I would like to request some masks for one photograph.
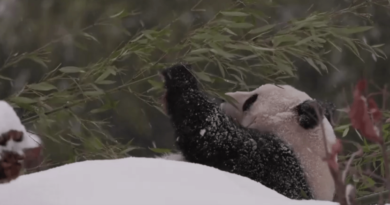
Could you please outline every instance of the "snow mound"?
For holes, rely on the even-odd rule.
[[[0,196],[2,204],[11,205],[105,205],[109,204],[122,205],[134,204],[139,205],[197,205],[201,204],[208,205],[235,205],[239,204],[252,205],[266,204],[271,205],[333,205],[337,203],[321,201],[303,201],[291,200],[271,190],[256,182],[241,176],[221,171],[214,168],[197,164],[154,158],[131,158],[122,159],[87,161],[67,165],[36,173],[22,176],[8,184],[0,184]]]

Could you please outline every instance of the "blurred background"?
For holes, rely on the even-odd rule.
[[[157,75],[158,71],[175,63],[184,62],[193,64],[205,90],[213,95],[221,97],[226,91],[251,90],[265,83],[288,83],[306,92],[314,98],[335,102],[339,110],[336,116],[336,133],[341,138],[355,141],[365,146],[365,154],[353,161],[358,170],[368,168],[376,170],[383,176],[383,158],[377,155],[379,148],[369,143],[350,127],[350,123],[345,113],[351,101],[354,84],[363,77],[369,80],[369,91],[379,92],[390,79],[387,56],[390,52],[389,2],[385,0],[368,1],[358,0],[244,0],[240,1],[220,0],[207,1],[197,0],[174,0],[170,1],[152,0],[33,0],[0,0],[0,97],[12,104],[28,129],[42,137],[44,141],[44,162],[27,172],[34,172],[73,162],[94,159],[111,159],[132,156],[152,157],[174,150],[173,131],[168,119],[161,110],[162,85]],[[357,186],[359,196],[384,190],[379,180],[352,173],[348,180]],[[374,95],[379,107],[386,107],[381,95]],[[345,145],[347,159],[356,148]],[[382,128],[388,144],[388,123]],[[388,117],[389,112],[384,109],[384,115]]]

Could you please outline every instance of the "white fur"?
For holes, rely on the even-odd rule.
[[[225,93],[236,101],[236,107],[226,102],[221,105],[221,109],[228,115],[236,119],[241,125],[259,130],[272,132],[283,139],[294,151],[301,162],[310,185],[313,191],[314,197],[319,200],[332,200],[335,192],[335,186],[327,164],[322,160],[325,156],[325,149],[322,131],[320,126],[310,130],[303,129],[298,123],[296,113],[293,109],[298,105],[306,100],[313,100],[307,94],[287,85],[277,86],[270,84],[265,84],[254,90],[249,92],[237,92]],[[322,122],[324,129],[328,150],[330,151],[332,145],[335,143],[336,139],[333,129],[328,120],[324,117]],[[258,98],[249,111],[242,112],[242,107],[245,101],[254,94],[258,94]]]
[[[0,154],[4,151],[10,151],[15,152],[23,156],[23,150],[25,149],[38,147],[41,143],[40,138],[36,135],[27,132],[25,128],[21,122],[19,118],[13,109],[8,103],[4,101],[0,101],[0,135],[9,132],[10,130],[14,130],[18,131],[23,132],[23,138],[21,142],[16,142],[10,139],[5,146],[0,146]],[[1,154],[0,157],[1,160]]]

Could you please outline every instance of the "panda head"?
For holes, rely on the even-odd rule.
[[[285,132],[288,130],[293,130],[311,133],[321,127],[319,121],[321,121],[325,130],[327,142],[331,145],[334,143],[336,138],[333,132],[332,123],[332,115],[334,111],[334,105],[330,103],[326,103],[314,100],[307,94],[288,85],[281,85],[265,84],[254,90],[247,92],[239,91],[226,93],[226,95],[234,99],[233,103],[225,102],[221,104],[222,111],[245,127],[274,131],[281,130]],[[320,115],[326,117],[317,117],[317,111]]]
[[[331,116],[334,110],[334,106],[329,103],[324,103],[313,99],[307,94],[288,85],[277,86],[272,84],[265,84],[252,91],[246,92],[232,92],[225,94],[233,99],[234,103],[225,102],[220,105],[223,112],[234,119],[240,124],[245,127],[263,131],[268,131],[274,133],[288,144],[294,151],[301,162],[307,176],[309,182],[312,186],[314,194],[317,199],[332,200],[334,191],[334,183],[326,163],[322,159],[326,156],[325,145],[326,144],[329,152],[332,145],[337,141],[331,123]],[[322,112],[324,117],[317,117],[317,111]],[[324,128],[325,138],[326,142],[324,140],[322,128]]]

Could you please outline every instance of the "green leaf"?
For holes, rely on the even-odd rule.
[[[200,79],[207,82],[212,82],[211,78],[205,73],[203,72],[199,72],[193,71],[194,74]]]
[[[348,134],[349,130],[349,127],[347,127],[343,132],[342,137],[344,137]]]
[[[268,24],[270,25],[265,25],[265,26],[253,29],[248,32],[251,34],[259,34],[267,31],[275,27],[275,25],[273,24]]]
[[[116,83],[116,81],[106,80],[101,80],[103,81],[94,82],[97,84],[103,85],[107,85]]]
[[[63,67],[58,70],[62,72],[65,73],[84,73],[85,71],[78,67],[68,66],[67,67]]]
[[[356,46],[351,39],[346,38],[342,39],[345,41],[348,48],[358,57],[360,56],[359,52]]]
[[[84,139],[84,146],[85,146],[87,150],[93,151],[97,151],[103,149],[104,147],[104,146],[100,139],[96,137],[89,137],[91,138]]]
[[[122,18],[129,15],[130,14],[125,11],[126,10],[121,10],[121,11],[117,13],[110,16],[109,18]]]
[[[242,13],[244,12],[232,11],[226,11],[222,12],[222,10],[220,13],[225,16],[240,16],[242,17],[247,16],[250,14]]]
[[[217,60],[218,67],[220,71],[223,78],[225,78],[225,71],[220,62],[218,61]]]
[[[190,57],[192,56],[184,58],[184,61],[191,63],[193,63],[201,61],[207,61],[208,59],[204,57],[198,56]]]
[[[342,51],[340,47],[339,47],[334,43],[328,39],[328,42],[340,52]]]
[[[31,84],[27,86],[29,88],[35,90],[41,91],[45,91],[56,90],[57,88],[53,85],[49,83],[45,82],[41,82],[43,83],[33,84]]]
[[[99,113],[104,112],[111,109],[111,108],[107,106],[103,106],[103,107],[91,110],[90,113],[95,114]]]
[[[97,96],[105,94],[104,93],[104,91],[88,91],[84,92],[84,95],[89,96]]]
[[[340,33],[345,35],[349,35],[357,33],[361,33],[369,30],[373,28],[372,26],[363,26],[359,27],[349,27],[337,28],[333,28],[332,30],[337,33]]]
[[[275,49],[273,48],[268,48],[257,46],[251,45],[252,48],[256,50],[267,51],[275,51]]]
[[[166,116],[166,112],[162,109],[161,108],[161,107],[156,106],[152,106],[155,108],[162,114]]]
[[[143,149],[145,148],[132,146],[130,147],[129,147],[126,149],[121,151],[120,153],[123,154],[133,151],[134,150]]]
[[[273,46],[278,46],[283,43],[288,42],[297,42],[299,39],[296,35],[288,34],[284,35],[278,35],[276,36],[272,39],[272,43],[275,45]]]
[[[156,81],[152,80],[148,80],[148,82],[152,85],[154,89],[159,89],[163,88],[164,84],[163,82]]]
[[[277,67],[281,70],[287,72],[290,76],[294,76],[293,71],[291,67],[283,63],[281,63],[277,62]]]
[[[201,54],[209,52],[210,49],[208,48],[202,48],[198,49],[192,50],[191,49],[190,54]]]
[[[233,32],[233,31],[228,28],[223,28],[223,30],[232,35],[237,36],[237,34]]]
[[[254,25],[250,23],[229,23],[228,22],[227,27],[232,28],[237,28],[241,29],[252,28]]]
[[[252,51],[252,49],[251,45],[246,45],[235,43],[236,44],[228,43],[223,45],[225,46],[225,47],[239,50],[243,50]]]
[[[0,75],[0,79],[8,80],[9,81],[13,81],[13,79]]]
[[[304,44],[306,44],[310,41],[314,40],[315,36],[309,36],[301,40],[294,44],[297,46]]]
[[[217,48],[212,48],[214,49],[210,49],[211,52],[221,56],[227,59],[230,59],[235,57],[235,55],[227,52],[221,49]]]
[[[320,73],[322,72],[320,70],[311,58],[305,58],[307,57],[303,58],[314,68]]]
[[[35,99],[24,97],[14,97],[9,100],[11,101],[18,104],[20,103],[21,104],[31,104],[37,102]]]
[[[93,36],[87,33],[83,32],[82,35],[88,39],[92,40],[98,43],[100,42]]]
[[[31,56],[27,57],[27,58],[41,65],[46,68],[47,68],[47,66],[45,62],[41,59],[35,56]]]
[[[347,125],[342,125],[335,128],[334,127],[334,131],[342,131],[348,128],[349,128],[350,124],[345,124]]]
[[[98,77],[95,82],[98,82],[104,80],[111,74],[111,70],[109,69],[108,69]]]
[[[150,150],[156,153],[164,153],[162,154],[166,153],[170,153],[172,151],[170,149],[156,148],[149,148]]]

